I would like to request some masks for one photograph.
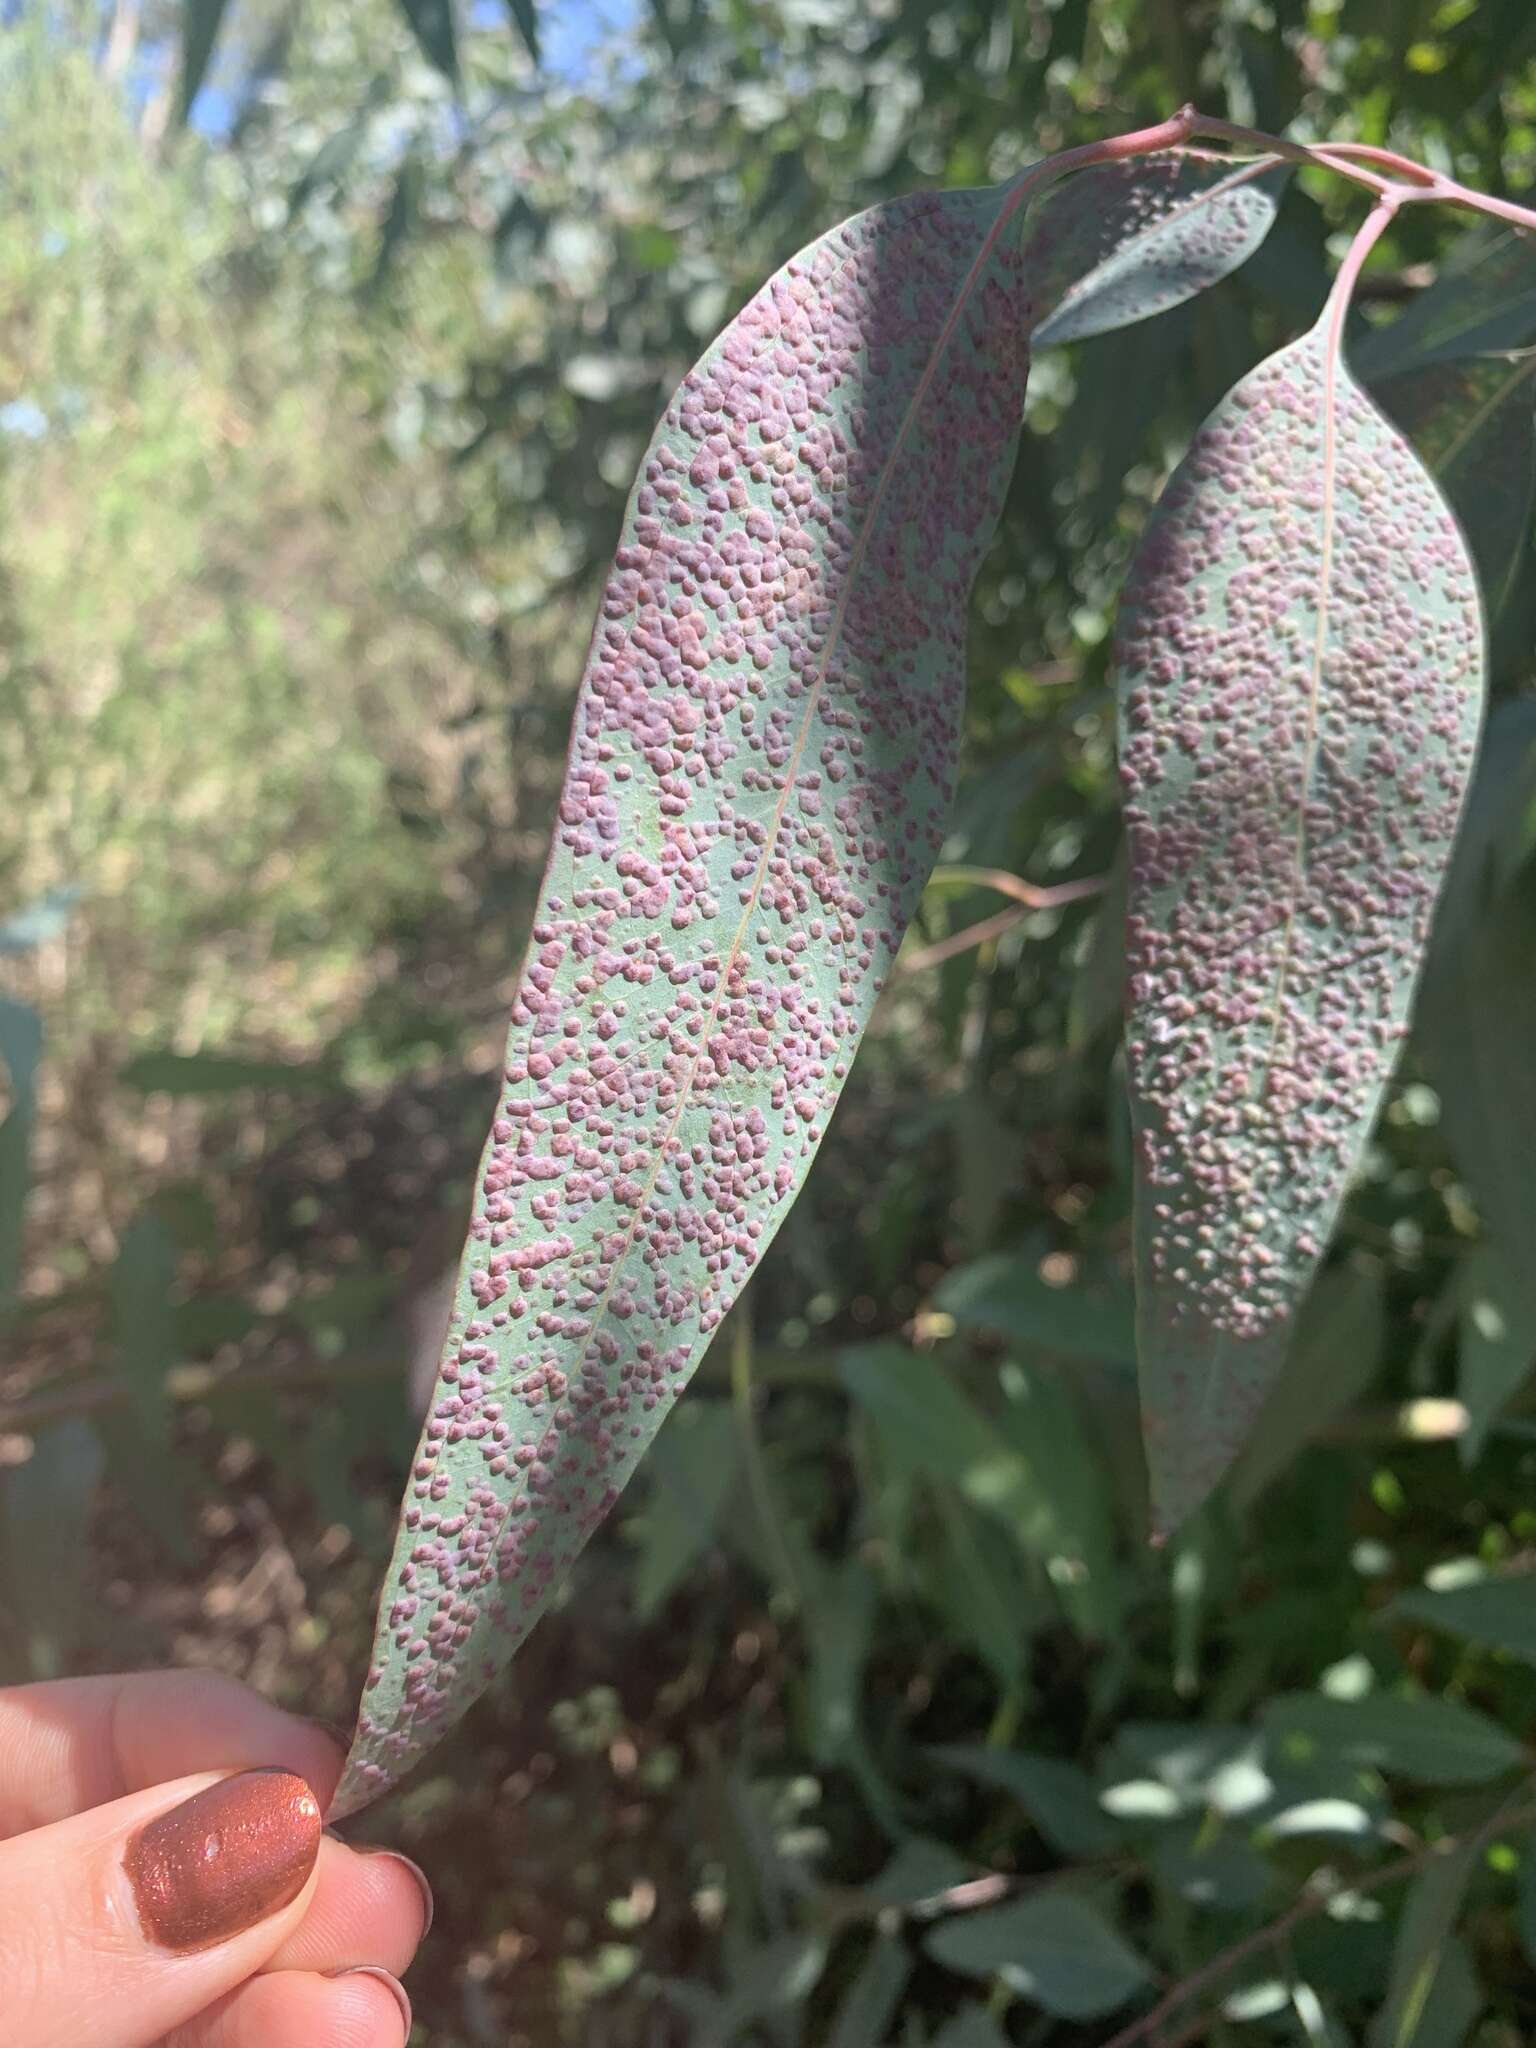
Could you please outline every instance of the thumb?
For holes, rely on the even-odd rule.
[[[147,2048],[258,1970],[302,1920],[323,1830],[319,1803],[303,1778],[272,1768],[188,1778],[120,1799],[0,1844],[0,2000],[8,2048]]]

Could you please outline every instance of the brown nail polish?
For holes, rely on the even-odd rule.
[[[402,1852],[384,1845],[365,1843],[347,1844],[358,1854],[373,1857],[387,1857],[402,1866],[416,1884],[420,1893],[424,1919],[420,1939],[424,1940],[431,1929],[435,1915],[435,1901],[430,1883],[421,1867]]]
[[[385,1985],[396,1999],[404,2026],[403,2041],[409,2040],[413,2022],[412,2005],[404,1986],[389,1972],[378,1966],[352,1966],[344,1969],[323,1973],[334,1980],[351,1975],[361,1975],[371,1977]]]
[[[231,1775],[145,1825],[129,1841],[124,1864],[147,1938],[165,1949],[185,1953],[211,1946],[258,1924],[299,1895],[315,1863],[321,1832],[321,1814],[316,1797],[302,1778],[275,1766]]]

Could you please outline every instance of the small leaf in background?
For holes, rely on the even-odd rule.
[[[1381,1621],[1413,1620],[1480,1646],[1505,1652],[1523,1662],[1536,1666],[1536,1573],[1526,1572],[1492,1577],[1441,1590],[1415,1589],[1401,1594],[1380,1612]]]
[[[318,1062],[304,1063],[215,1053],[178,1054],[165,1049],[136,1054],[118,1070],[118,1079],[127,1086],[145,1093],[162,1092],[176,1098],[219,1096],[247,1089],[317,1092],[334,1091],[338,1077],[333,1069]]]
[[[1480,899],[1471,887],[1458,927],[1439,931],[1419,1026],[1424,1055],[1439,1101],[1445,1138],[1482,1215],[1487,1236],[1461,1279],[1461,1368],[1472,1425],[1466,1455],[1475,1456],[1507,1393],[1524,1377],[1520,1364],[1536,1314],[1536,1273],[1528,1252],[1530,1204],[1536,1189],[1536,1149],[1529,1140],[1536,1123],[1536,1063],[1530,1056],[1536,1030],[1536,865],[1528,864],[1513,880]]]
[[[1296,1453],[1365,1393],[1379,1373],[1387,1325],[1382,1272],[1379,1264],[1341,1263],[1320,1273],[1300,1312],[1292,1358],[1267,1397],[1248,1444],[1234,1468],[1229,1494],[1235,1508],[1245,1508],[1290,1464]]]
[[[176,1279],[176,1246],[164,1224],[154,1215],[143,1215],[125,1230],[109,1276],[114,1372],[123,1385],[125,1400],[104,1410],[98,1423],[113,1475],[123,1475],[126,1499],[176,1558],[186,1561],[192,1550],[186,1502],[193,1473],[172,1439],[174,1407],[166,1377],[180,1359],[175,1308],[171,1297]],[[154,1470],[155,1485],[132,1483],[148,1469]]]
[[[1521,1853],[1516,1910],[1516,1924],[1522,1951],[1528,1963],[1536,1969],[1536,1846],[1528,1841]]]
[[[1407,1996],[1399,2014],[1394,2014],[1397,2030],[1388,2032],[1385,2018],[1380,2016],[1367,2037],[1367,2048],[1461,2048],[1487,2002],[1487,1995],[1479,1982],[1469,1947],[1459,1936],[1451,1935],[1438,1946],[1434,1971],[1409,1977]]]
[[[1460,1295],[1457,1392],[1467,1412],[1467,1426],[1459,1444],[1465,1464],[1475,1463],[1504,1405],[1529,1377],[1536,1362],[1536,1272],[1529,1258],[1512,1254],[1501,1241],[1491,1239],[1477,1246],[1467,1259],[1459,1276]]]
[[[877,1933],[825,2039],[826,2048],[884,2048],[911,1971],[911,1960],[903,1944],[889,1935]]]
[[[541,61],[541,55],[538,10],[538,0],[506,0],[507,11],[523,42],[528,54],[536,67]]]
[[[1078,1766],[1056,1758],[977,1745],[941,1745],[928,1752],[937,1762],[1014,1796],[1043,1838],[1068,1860],[1093,1860],[1112,1853],[1123,1844],[1123,1832],[1102,1809],[1092,1780]]]
[[[1371,1127],[1395,1057],[1473,763],[1482,711],[1482,622],[1475,577],[1455,520],[1409,446],[1354,385],[1337,351],[1342,307],[1333,299],[1313,330],[1247,375],[1199,431],[1143,535],[1122,602],[1119,644],[1121,767],[1131,858],[1127,1064],[1136,1137],[1138,1322],[1143,1418],[1157,1532],[1168,1533],[1204,1499],[1243,1445],[1285,1360],[1296,1315]]]
[[[25,1004],[0,996],[0,1060],[9,1090],[10,1104],[0,1128],[0,1329],[9,1321],[18,1307],[25,1208],[30,1188],[30,1151],[35,1109],[35,1074],[42,1047],[42,1024],[35,1010]]]
[[[1425,2027],[1438,1978],[1446,1964],[1447,1950],[1471,1880],[1483,1853],[1480,1843],[1464,1843],[1431,1860],[1412,1881],[1400,1916],[1386,2003],[1374,2019],[1369,2037],[1370,2048],[1408,2048],[1416,2042],[1435,2048],[1446,2037]]]
[[[1536,339],[1536,249],[1529,237],[1508,227],[1480,225],[1470,230],[1442,265],[1436,281],[1414,299],[1401,315],[1362,336],[1352,352],[1361,376],[1371,383],[1432,364],[1522,347]]]
[[[638,1524],[639,1543],[632,1598],[637,1617],[644,1622],[655,1615],[711,1544],[724,1505],[739,1482],[736,1424],[729,1408],[717,1403],[677,1411],[654,1445],[650,1460],[651,1494]]]
[[[1261,243],[1273,222],[1286,167],[1246,164],[1198,150],[1181,151],[1089,168],[1052,187],[1027,217],[1025,242],[1033,315],[1031,342],[1037,347],[1057,345],[1145,319],[1185,301],[1238,268]]]
[[[861,1896],[872,1905],[909,1908],[929,1901],[976,1876],[976,1870],[944,1842],[915,1835],[902,1841],[877,1877],[861,1887]]]
[[[1432,1786],[1483,1784],[1519,1766],[1525,1758],[1521,1743],[1491,1719],[1454,1701],[1430,1696],[1373,1695],[1354,1702],[1301,1693],[1281,1695],[1264,1705],[1261,1718],[1270,1739],[1284,1745],[1300,1741],[1316,1754]]]
[[[979,1910],[944,1922],[929,1933],[924,1945],[932,1958],[965,1975],[1001,1978],[1014,1992],[1060,2018],[1094,2019],[1121,2007],[1149,1981],[1146,1965],[1092,1906],[1071,1894],[1052,1892],[994,1908]]]
[[[1026,179],[998,192],[929,194],[879,207],[821,238],[766,284],[683,382],[645,455],[575,711],[573,746],[438,1385],[407,1494],[349,1767],[332,1813],[350,1813],[390,1785],[457,1719],[533,1624],[658,1428],[803,1181],[861,1033],[942,842],[963,705],[965,616],[972,579],[997,519],[1016,444],[1025,373],[1018,264],[1003,226],[1031,189]]]
[[[1536,349],[1445,362],[1389,381],[1372,392],[1386,411],[1411,439],[1456,512],[1476,563],[1489,617],[1497,618],[1510,594],[1515,575],[1530,546],[1533,498],[1536,493]]]
[[[82,1418],[71,1418],[44,1429],[35,1440],[29,1458],[0,1469],[0,1606],[14,1625],[21,1667],[7,1674],[15,1681],[56,1678],[68,1670],[85,1614],[91,1552],[83,1538],[103,1468],[103,1450],[94,1426]],[[68,1533],[68,1540],[49,1541],[48,1532]]]
[[[399,0],[399,5],[421,50],[433,67],[457,87],[459,80],[458,40],[453,0]]]
[[[934,2038],[931,2048],[1010,2048],[1009,2040],[987,2009],[979,2005],[967,2005],[947,2021]]]
[[[993,1329],[1019,1342],[1068,1357],[1094,1361],[1129,1362],[1136,1355],[1130,1291],[1111,1274],[1093,1275],[1058,1286],[1046,1282],[1035,1259],[1022,1252],[993,1254],[949,1271],[934,1294],[934,1306],[951,1315],[959,1328]]]
[[[184,124],[207,74],[228,5],[228,0],[182,0],[180,77],[178,82],[175,117],[177,126]]]
[[[1150,1857],[1151,1867],[1158,1883],[1185,1903],[1206,1910],[1237,1914],[1247,1913],[1262,1905],[1274,1885],[1275,1874],[1268,1860],[1242,1836],[1229,1830],[1213,1837],[1205,1820],[1180,1825],[1178,1836],[1158,1842]]]

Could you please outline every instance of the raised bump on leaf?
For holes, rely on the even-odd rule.
[[[920,196],[876,208],[823,236],[771,279],[683,382],[643,459],[575,710],[572,748],[440,1377],[413,1469],[352,1754],[332,1814],[350,1813],[397,1779],[461,1714],[528,1630],[623,1484],[781,1220],[802,1180],[942,838],[961,722],[967,594],[999,513],[1021,411],[1026,361],[1019,260],[1002,228],[1024,196],[1019,184],[1004,191]]]
[[[1283,1361],[1294,1315],[1323,1250],[1394,1061],[1473,761],[1481,715],[1483,630],[1475,577],[1456,521],[1409,446],[1352,381],[1337,349],[1343,309],[1337,293],[1315,328],[1246,376],[1201,429],[1148,526],[1123,597],[1119,641],[1121,760],[1131,857],[1127,1058],[1136,1139],[1138,1320],[1142,1406],[1157,1528],[1165,1533],[1200,1503],[1233,1459]]]

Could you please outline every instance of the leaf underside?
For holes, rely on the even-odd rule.
[[[1286,167],[1247,164],[1195,149],[1089,168],[1050,188],[1028,216],[1025,249],[1034,318],[1030,344],[1036,348],[1074,341],[1140,321],[1182,303],[1234,271],[1254,253],[1274,221]]]
[[[967,593],[1000,511],[1021,413],[1026,364],[1019,260],[1004,231],[1018,188],[911,198],[873,209],[813,243],[765,286],[683,382],[643,459],[576,704],[571,754],[437,1388],[408,1486],[352,1753],[331,1813],[351,1813],[397,1780],[457,1719],[526,1635],[634,1468],[799,1188],[942,839],[961,723]]]
[[[1457,523],[1409,446],[1348,377],[1327,311],[1317,327],[1246,376],[1201,430],[1150,522],[1123,598],[1120,641],[1121,761],[1130,844],[1128,1069],[1136,1140],[1138,1324],[1143,1416],[1157,1529],[1166,1533],[1198,1505],[1234,1458],[1282,1364],[1294,1316],[1323,1250],[1394,1061],[1475,754],[1482,705],[1483,625],[1474,574]]]

